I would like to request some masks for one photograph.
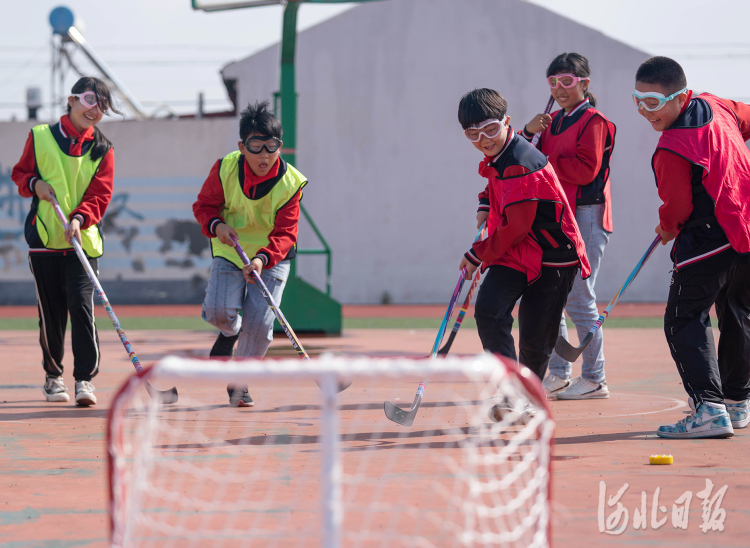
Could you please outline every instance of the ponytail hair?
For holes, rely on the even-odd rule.
[[[563,53],[557,56],[549,65],[546,72],[547,77],[557,74],[565,73],[569,73],[582,78],[590,78],[590,71],[588,59],[579,53],[570,53]],[[589,101],[592,106],[596,106],[596,97],[586,88],[584,95]]]
[[[116,109],[113,104],[112,94],[105,82],[95,77],[81,77],[74,85],[71,90],[71,94],[80,94],[89,91],[93,91],[96,95],[100,108],[104,114],[108,114],[110,110],[115,113],[122,115],[122,112]],[[96,160],[104,156],[113,145],[103,134],[98,127],[94,126],[94,140],[91,149],[91,160]],[[69,115],[72,106],[68,105],[67,110]]]

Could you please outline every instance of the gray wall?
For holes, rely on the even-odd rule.
[[[347,303],[377,302],[387,290],[396,302],[445,302],[454,286],[461,254],[468,248],[475,233],[476,196],[487,184],[476,172],[481,157],[462,134],[455,115],[460,96],[474,87],[492,87],[507,98],[513,127],[518,128],[543,109],[550,94],[545,81],[545,67],[561,51],[576,51],[588,56],[592,70],[592,87],[602,111],[617,125],[616,149],[612,164],[612,187],[615,227],[596,286],[600,300],[609,300],[653,239],[659,203],[649,162],[658,136],[637,114],[631,99],[635,69],[648,55],[537,6],[515,0],[393,0],[362,5],[299,34],[297,59],[298,117],[297,167],[311,179],[303,200],[334,250],[333,294]],[[224,67],[223,76],[239,79],[240,104],[270,97],[277,86],[278,46]],[[659,250],[624,298],[635,301],[662,301],[666,299],[670,265],[665,248]],[[299,267],[302,274],[320,281],[321,269],[306,258]],[[310,233],[303,231],[300,245],[312,244]]]
[[[617,125],[616,149],[611,167],[615,228],[596,287],[600,299],[608,301],[653,239],[659,202],[650,169],[650,157],[659,136],[637,115],[630,97],[635,69],[647,55],[540,7],[517,0],[391,0],[361,5],[298,35],[297,72],[299,103],[297,167],[310,179],[303,201],[333,248],[333,295],[344,303],[376,303],[386,291],[396,303],[445,303],[456,281],[458,262],[475,234],[476,196],[487,184],[476,172],[481,156],[464,137],[455,116],[460,95],[475,87],[493,87],[507,97],[512,125],[517,129],[543,108],[550,94],[544,79],[548,62],[561,51],[578,51],[590,58],[593,89],[602,111]],[[107,239],[101,277],[117,288],[111,299],[159,302],[167,300],[198,301],[208,267],[208,249],[190,252],[190,238],[175,223],[192,220],[191,205],[214,160],[236,148],[237,119],[110,122],[101,127],[116,145],[116,194],[128,194]],[[271,98],[278,85],[278,45],[225,67],[223,76],[238,79],[240,104]],[[666,250],[661,247],[625,296],[630,301],[665,301],[670,267]],[[0,123],[0,164],[4,170],[14,164],[20,156],[30,123]],[[31,280],[23,256],[17,265],[13,254],[26,251],[22,238],[15,240],[0,276],[0,302],[16,289],[9,283]],[[299,273],[322,288],[324,282],[324,259],[307,255],[299,260]],[[318,248],[314,235],[303,221],[300,234],[301,248]],[[0,207],[0,230],[18,228],[17,220]],[[132,227],[138,230],[128,250],[125,244]],[[146,218],[137,220],[128,211],[140,212]]]
[[[129,121],[102,123],[100,129],[114,143],[116,172],[113,199],[102,224],[105,240],[105,255],[100,261],[100,275],[112,303],[127,302],[149,303],[172,302],[201,302],[210,265],[210,250],[192,214],[192,204],[213,163],[236,146],[237,122],[232,118],[225,119]],[[0,269],[0,304],[35,303],[35,294],[26,259],[27,246],[22,234],[23,224],[30,201],[18,199],[15,185],[7,178],[7,171],[19,160],[32,123],[0,123]]]

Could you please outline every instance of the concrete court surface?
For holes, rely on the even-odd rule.
[[[553,456],[553,545],[557,547],[580,546],[748,546],[750,497],[750,428],[726,440],[662,440],[653,434],[657,426],[683,418],[686,399],[660,329],[611,329],[606,331],[607,376],[612,396],[607,400],[576,402],[552,401],[551,405],[557,428]],[[36,331],[0,331],[2,378],[0,386],[0,548],[39,547],[107,546],[108,532],[105,442],[106,416],[113,393],[133,369],[114,331],[101,331],[103,361],[100,375],[94,378],[99,404],[86,410],[68,404],[44,402],[40,386],[43,379]],[[346,354],[425,356],[432,344],[433,330],[351,330],[339,338],[307,338],[302,341],[312,356],[326,350]],[[130,333],[132,344],[145,365],[167,354],[195,357],[206,356],[215,336],[208,332],[155,331]],[[475,330],[460,331],[452,352],[471,356],[482,349]],[[275,338],[268,357],[295,356],[286,338]],[[240,412],[262,418],[262,410],[273,405],[260,393],[252,393],[257,406]],[[672,466],[649,466],[648,455],[674,454]],[[416,386],[404,386],[401,402],[411,401]],[[686,522],[681,495],[692,492]],[[396,432],[401,428],[386,421],[378,427]],[[707,479],[714,483],[710,494],[704,492]],[[68,374],[65,379],[72,393],[72,380]],[[430,402],[429,386],[424,401]],[[431,412],[425,405],[419,413]],[[699,494],[707,500],[704,507]],[[704,534],[701,524],[709,526]]]

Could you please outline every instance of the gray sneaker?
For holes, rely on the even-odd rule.
[[[76,405],[86,407],[97,404],[97,400],[94,394],[94,390],[95,388],[91,382],[87,381],[76,381],[75,386],[75,397]]]
[[[554,399],[558,393],[564,390],[570,386],[572,380],[562,378],[554,374],[550,373],[544,379],[542,384],[548,399]]]
[[[64,383],[62,376],[55,377],[48,375],[46,377],[46,381],[43,387],[43,391],[48,402],[69,402],[69,396],[67,392],[67,388]]]

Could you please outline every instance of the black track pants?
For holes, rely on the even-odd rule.
[[[686,391],[696,404],[703,402],[723,403],[725,398],[740,401],[750,397],[750,264],[738,264],[738,255],[730,251],[673,274],[665,316],[665,333],[669,347]],[[717,356],[709,315],[710,308],[715,302],[720,336]]]
[[[543,267],[540,278],[529,286],[525,273],[503,266],[490,266],[479,290],[475,310],[475,317],[480,338],[485,350],[513,359],[517,359],[511,328],[513,323],[512,312],[516,302],[521,298],[519,309],[519,340],[520,362],[531,369],[540,379],[544,378],[558,334],[560,319],[575,278],[578,272],[578,267],[559,268]]]
[[[63,374],[64,342],[69,313],[71,323],[71,339],[74,358],[73,376],[76,381],[89,381],[98,373],[100,357],[98,335],[94,319],[94,288],[75,252],[71,251],[63,255],[40,256],[40,254],[29,254],[29,264],[35,280],[40,321],[40,340],[43,356],[43,366],[48,375],[59,376]],[[94,271],[98,274],[98,259],[88,259]]]

